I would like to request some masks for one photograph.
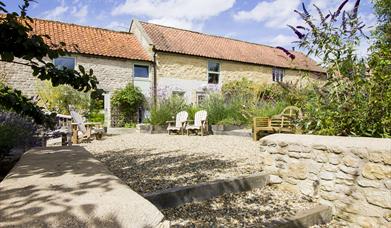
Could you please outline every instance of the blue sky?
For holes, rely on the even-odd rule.
[[[29,9],[29,15],[35,17],[118,30],[127,31],[132,18],[154,23],[198,31],[210,34],[219,35],[252,42],[265,44],[273,46],[282,46],[289,48],[295,46],[290,43],[296,39],[293,33],[287,28],[287,24],[297,25],[301,22],[293,11],[301,7],[303,1],[310,10],[314,10],[312,3],[327,11],[336,9],[343,0],[223,0],[36,0]],[[376,21],[370,0],[361,0],[360,16],[367,25],[366,33],[370,32],[370,27],[375,25]],[[9,10],[18,10],[17,6],[20,0],[3,0]],[[360,54],[365,54],[368,43],[364,42],[359,49]],[[352,8],[356,0],[350,0],[345,8]]]

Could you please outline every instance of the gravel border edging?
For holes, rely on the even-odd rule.
[[[261,188],[265,186],[269,183],[270,176],[267,174],[254,174],[249,176],[215,181],[198,184],[195,185],[176,187],[155,192],[144,194],[144,197],[160,209],[165,208],[173,207],[177,207],[187,203],[205,200],[228,193],[234,193],[252,190],[252,189],[257,188]]]

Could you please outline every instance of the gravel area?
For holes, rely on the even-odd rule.
[[[106,164],[110,171],[127,183],[132,189],[140,193],[145,193],[172,187],[199,183],[211,180],[247,175],[262,171],[261,160],[259,156],[259,150],[258,143],[254,142],[249,138],[234,136],[208,136],[204,137],[196,136],[183,136],[159,134],[153,135],[132,133],[134,134],[127,134],[108,136],[100,141],[95,141],[81,145],[96,156],[96,158]]]
[[[221,226],[226,227],[269,227],[276,226],[281,219],[294,215],[297,211],[308,209],[316,205],[315,204],[297,195],[290,193],[277,190],[270,186],[260,189],[256,189],[250,192],[246,192],[233,194],[226,194],[220,197],[205,201],[188,204],[175,208],[161,210],[168,220],[170,220],[173,227],[217,227]]]
[[[229,136],[215,135],[203,137],[197,136],[183,136],[159,134],[154,135],[133,133],[107,136],[102,140],[80,145],[84,147],[107,166],[109,170],[129,185],[132,189],[141,194],[174,187],[199,183],[213,180],[253,174],[262,171],[262,162],[259,153],[259,145],[250,138],[235,136]],[[228,194],[206,201],[187,204],[180,207],[161,210],[168,220],[172,221],[173,227],[265,227],[273,225],[280,219],[295,214],[298,210],[307,209],[315,204],[297,195],[277,190],[269,186],[264,188],[242,193]]]

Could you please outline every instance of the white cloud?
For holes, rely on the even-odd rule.
[[[266,27],[275,28],[286,28],[286,24],[295,25],[301,24],[301,18],[293,11],[297,9],[302,12],[302,8],[301,6],[302,0],[276,0],[274,1],[262,1],[259,3],[252,9],[248,11],[239,11],[234,15],[234,19],[238,21],[246,21],[250,20],[260,22],[264,22]],[[342,1],[343,0],[312,0],[307,4],[305,5],[310,14],[316,18],[320,17],[319,16],[316,10],[313,6],[314,4],[320,8],[325,15],[330,11],[333,12],[338,8]],[[350,10],[354,7],[354,2],[349,2],[344,6],[344,10]]]
[[[88,5],[83,5],[82,3],[76,4],[78,1],[74,0],[71,7],[66,4],[65,0],[61,0],[60,2],[59,0],[59,5],[55,7],[56,8],[44,12],[42,15],[43,18],[55,20],[65,21],[77,23],[83,23],[85,22],[89,12],[89,8]]]
[[[148,21],[151,23],[153,23],[163,25],[170,26],[178,28],[189,29],[199,30],[201,29],[196,29],[202,27],[202,24],[200,24],[188,19],[179,18],[175,18],[163,17],[165,18],[156,19],[152,19]]]
[[[77,8],[78,7],[73,7],[72,10],[71,15],[75,17],[81,21],[84,21],[86,18],[88,14],[88,5],[81,5],[81,6]]]
[[[212,1],[208,0],[126,0],[126,2],[115,7],[112,11],[112,15],[116,16],[120,15],[147,16],[151,22],[159,23],[163,23],[166,25],[190,29],[202,27],[203,22],[209,18],[218,15],[234,6],[235,0],[216,0]]]
[[[370,43],[368,40],[361,40],[360,45],[357,46],[356,51],[357,55],[361,57],[368,57],[369,53],[369,50],[368,50],[371,44]]]
[[[106,24],[105,28],[118,31],[129,31],[129,24],[128,24],[121,22],[117,21],[114,21],[110,22],[107,26]]]
[[[68,11],[69,7],[66,6],[64,0],[62,0],[59,6],[58,6],[51,10],[46,11],[43,13],[43,17],[47,19],[58,20],[60,20],[63,15]]]
[[[333,12],[337,10],[337,9],[343,1],[341,0],[330,0],[326,1],[322,0],[311,0],[309,4],[307,5],[310,6],[312,9],[314,4],[315,5],[321,9],[324,13],[328,13],[329,11]],[[354,5],[354,2],[351,1],[346,3],[343,9],[344,10],[348,11],[353,9]]]
[[[286,27],[287,24],[297,24],[298,21],[298,17],[293,11],[298,8],[302,0],[276,0],[274,1],[263,1],[259,3],[252,9],[248,11],[239,11],[234,15],[234,19],[238,21],[242,21],[251,20],[259,22],[264,22],[266,27],[277,27],[281,28]]]
[[[368,14],[359,14],[359,16],[363,22],[364,22],[365,26],[363,30],[366,35],[369,35],[370,32],[374,30],[378,22],[377,18],[375,14],[370,13]]]
[[[298,39],[294,36],[292,36],[279,34],[275,37],[271,39],[269,39],[269,44],[273,46],[278,46],[289,47],[291,45],[292,47],[296,45],[292,44],[292,42],[296,41]]]

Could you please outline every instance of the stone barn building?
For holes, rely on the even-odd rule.
[[[122,88],[131,83],[140,88],[147,98],[156,99],[164,95],[176,94],[184,97],[188,103],[197,103],[204,99],[208,91],[218,91],[224,83],[245,78],[258,83],[272,83],[280,81],[295,81],[303,78],[319,80],[325,76],[324,70],[313,60],[301,53],[293,51],[295,57],[293,61],[281,50],[273,47],[212,35],[133,20],[130,26],[129,32],[121,32],[92,27],[39,19],[34,19],[32,25],[34,34],[48,35],[52,38],[48,42],[55,43],[66,42],[66,49],[71,54],[54,60],[54,65],[70,67],[77,69],[78,64],[82,65],[87,69],[92,69],[99,82],[98,86],[106,91],[105,100],[106,121],[110,123],[110,95],[117,89]],[[38,80],[33,77],[31,68],[19,64],[0,62],[1,80],[8,85],[20,90],[27,96],[37,95],[37,86]]]

